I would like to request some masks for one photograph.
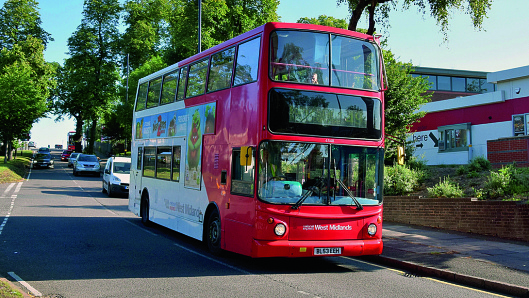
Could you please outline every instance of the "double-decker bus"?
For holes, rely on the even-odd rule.
[[[253,257],[355,256],[382,253],[383,125],[383,82],[381,50],[375,37],[351,31],[316,25],[277,23],[268,23],[141,79],[138,84],[133,123],[132,162],[128,208],[147,224],[152,222],[205,242],[211,252],[218,253],[225,250]]]
[[[74,139],[75,131],[71,131],[67,133],[67,150],[72,151],[76,150],[75,149],[75,141]]]

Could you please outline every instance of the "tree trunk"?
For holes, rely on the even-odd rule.
[[[90,154],[94,154],[94,147],[95,143],[96,133],[97,120],[92,120],[92,123],[90,129],[90,133],[88,146],[87,150]]]
[[[374,15],[377,2],[376,0],[372,0],[372,2],[370,6],[368,7],[369,17],[369,27],[367,33],[369,35],[373,35],[375,31],[375,24]]]
[[[84,124],[83,117],[79,115],[80,116],[75,117],[76,121],[76,132],[74,136],[74,140],[75,148],[74,152],[82,153],[82,145],[83,129],[82,129]]]
[[[352,13],[352,15],[348,26],[348,30],[355,31],[357,30],[357,26],[360,18],[361,17],[364,10],[367,6],[369,4],[369,0],[360,0],[356,8]]]

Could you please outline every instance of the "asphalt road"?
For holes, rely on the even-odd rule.
[[[339,257],[300,259],[254,259],[229,253],[217,258],[210,255],[202,243],[158,226],[145,228],[137,217],[127,210],[127,198],[110,198],[101,192],[101,178],[88,176],[74,177],[65,162],[56,159],[55,169],[33,169],[28,180],[21,183],[0,184],[0,275],[9,279],[35,296],[52,297],[287,297],[498,297],[490,293],[432,279],[419,277],[352,258]]]

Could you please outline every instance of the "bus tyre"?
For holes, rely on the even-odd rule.
[[[208,247],[211,253],[215,255],[219,255],[222,250],[220,245],[221,243],[221,223],[219,213],[215,209],[209,216],[206,233],[206,239]]]
[[[149,226],[150,222],[149,215],[149,199],[147,198],[142,198],[141,204],[140,209],[141,207],[141,220],[143,225],[148,226]]]

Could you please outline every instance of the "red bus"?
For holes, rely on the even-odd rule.
[[[74,139],[75,131],[71,131],[67,133],[67,150],[71,151],[75,151],[75,141]]]
[[[383,127],[384,88],[381,51],[376,38],[356,32],[317,25],[277,23],[268,23],[141,79],[138,84],[133,123],[132,160],[129,199],[129,209],[147,224],[152,222],[205,242],[213,254],[225,250],[253,257],[358,256],[382,253],[382,206],[384,138]]]

